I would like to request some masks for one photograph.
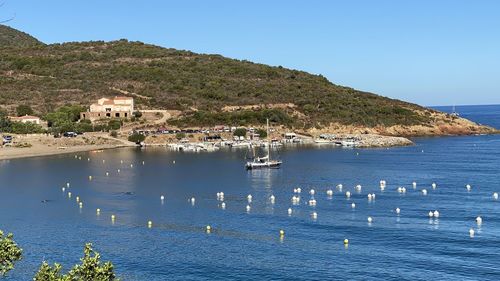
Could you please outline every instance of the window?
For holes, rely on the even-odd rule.
[[[111,113],[106,113],[106,117],[111,117]]]
[[[120,113],[115,113],[115,117],[120,117]]]

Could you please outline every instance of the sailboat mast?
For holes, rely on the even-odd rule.
[[[269,119],[266,119],[266,131],[268,143],[268,161],[270,161],[270,147],[271,143],[269,139]]]

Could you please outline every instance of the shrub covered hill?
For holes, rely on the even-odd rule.
[[[139,108],[169,109],[183,111],[178,119],[168,121],[174,126],[206,126],[218,124],[236,125],[263,124],[268,116],[275,123],[305,131],[375,131],[380,133],[406,135],[485,132],[488,128],[478,126],[473,123],[413,104],[384,97],[333,84],[321,75],[314,75],[301,71],[231,59],[218,55],[197,54],[189,51],[178,50],[123,40],[108,42],[74,42],[45,45],[29,35],[5,26],[0,26],[0,106],[11,112],[19,104],[31,105],[38,114],[43,114],[67,103],[86,105],[103,96],[126,95],[134,97]]]

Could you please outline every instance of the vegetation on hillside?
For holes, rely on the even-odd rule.
[[[25,33],[4,25],[0,25],[0,46],[15,46],[20,47],[35,46],[44,45],[35,38]]]
[[[266,112],[257,112],[249,119],[240,119],[253,115],[247,112],[225,113],[220,110],[225,105],[235,105],[293,103],[300,114],[293,117],[287,110],[279,117],[289,125],[304,126],[324,126],[333,122],[366,126],[387,125],[409,125],[430,123],[431,119],[425,115],[418,114],[414,111],[428,111],[422,107],[333,84],[321,75],[314,75],[301,71],[226,58],[219,55],[198,54],[187,51],[169,49],[137,42],[120,40],[111,42],[104,41],[44,45],[40,44],[24,47],[13,45],[0,45],[0,102],[9,110],[19,103],[31,105],[38,113],[45,113],[54,108],[68,103],[85,106],[102,96],[122,95],[128,93],[135,98],[139,107],[182,110],[184,114],[177,124],[200,125],[221,124],[221,121],[229,121],[239,125],[251,122],[262,124],[261,118]],[[192,109],[196,109],[199,113],[193,113]]]
[[[14,263],[20,260],[22,256],[22,250],[16,243],[13,239],[13,234],[8,234],[4,236],[4,234],[0,229],[0,277],[5,276],[8,272],[14,268]]]

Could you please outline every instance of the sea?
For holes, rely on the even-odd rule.
[[[43,261],[62,264],[64,273],[81,260],[85,243],[90,242],[104,261],[111,261],[120,280],[500,280],[500,201],[493,198],[495,192],[500,193],[500,135],[478,135],[470,136],[414,138],[415,146],[388,148],[364,149],[306,145],[288,146],[271,151],[284,162],[280,169],[245,171],[244,164],[247,152],[243,149],[225,149],[210,153],[169,152],[166,148],[130,148],[0,161],[0,229],[13,235],[23,251],[23,257],[4,280],[31,280]],[[455,108],[462,116],[500,129],[500,105],[487,106],[459,106]],[[291,196],[300,196],[300,204],[292,205]],[[216,195],[224,192],[225,209]],[[433,211],[439,211],[439,218],[428,216]],[[316,206],[308,206],[311,198],[316,199]],[[386,180],[386,187],[381,189],[380,180]],[[444,111],[451,112],[451,107],[438,107]],[[478,215],[483,219],[481,225],[476,222]],[[368,194],[375,194],[375,199],[368,200]],[[333,196],[327,196],[327,190],[333,190]],[[293,194],[300,188],[301,194]],[[347,190],[353,195],[346,197]]]

